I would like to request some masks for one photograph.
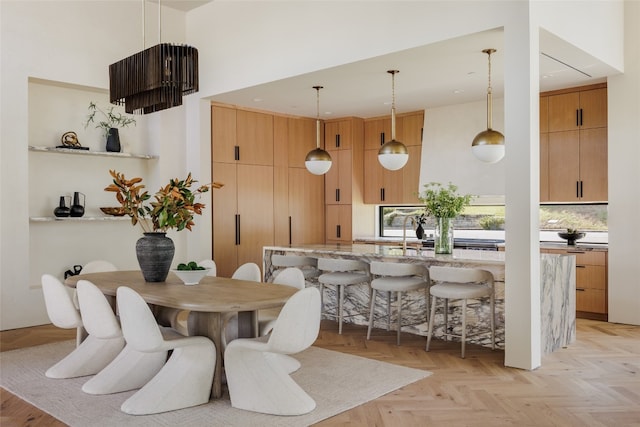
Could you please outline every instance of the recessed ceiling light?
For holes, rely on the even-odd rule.
[[[459,94],[464,92],[464,90],[462,89],[456,89],[452,92],[455,94]]]
[[[326,115],[330,115],[334,114],[330,111],[327,111],[323,113]]]
[[[261,98],[254,98],[253,101],[256,102],[261,102],[264,100]]]

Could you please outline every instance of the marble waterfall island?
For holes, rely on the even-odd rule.
[[[275,254],[297,255],[314,257],[356,259],[367,262],[378,261],[419,263],[428,267],[432,265],[479,268],[490,271],[494,276],[496,297],[495,302],[496,346],[503,349],[507,344],[504,339],[505,286],[519,286],[505,281],[505,253],[501,251],[490,251],[454,249],[453,255],[436,255],[432,250],[410,249],[404,257],[400,248],[392,246],[365,244],[338,245],[264,246],[264,264],[265,280],[270,281],[274,271],[270,257]],[[575,340],[575,257],[555,254],[541,254],[541,344],[545,354],[567,346]],[[405,332],[426,336],[428,327],[427,318],[428,308],[426,295],[424,291],[408,292],[404,297],[402,309],[403,324],[412,324],[401,329]],[[349,316],[344,321],[362,325],[368,325],[369,286],[365,285],[348,286],[345,292],[344,310]],[[470,302],[467,309],[467,323],[469,336],[478,330],[486,330],[490,320],[489,304]],[[374,327],[387,329],[387,310],[385,298],[376,298]],[[456,325],[454,333],[460,334],[458,300],[449,303],[449,325]],[[326,310],[334,311],[337,305],[336,295],[334,289],[325,289],[324,303]],[[434,337],[442,339],[444,331],[442,314],[437,314],[434,325]],[[490,334],[483,334],[468,340],[468,342],[490,347]],[[317,280],[309,279],[306,286],[318,286]],[[396,320],[392,315],[392,328],[395,328]]]

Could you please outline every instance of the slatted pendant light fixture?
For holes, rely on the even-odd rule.
[[[197,92],[199,88],[198,69],[198,50],[192,46],[161,43],[161,4],[158,0],[159,32],[159,44],[144,50],[145,27],[145,6],[146,0],[142,0],[143,4],[143,51],[137,53],[110,65],[109,70],[110,96],[110,102],[117,105],[124,105],[126,113],[133,113],[146,114],[182,105],[182,96]]]

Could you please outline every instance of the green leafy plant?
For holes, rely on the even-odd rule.
[[[104,134],[105,138],[108,136],[111,128],[116,128],[125,127],[131,124],[135,126],[136,122],[134,118],[113,111],[115,107],[111,106],[106,111],[98,107],[94,102],[90,102],[88,107],[89,113],[84,124],[85,129],[92,123],[96,124],[95,128],[101,128]],[[100,113],[102,120],[96,119],[96,114]]]
[[[437,182],[432,182],[424,185],[425,190],[421,193],[419,198],[424,205],[426,214],[438,218],[453,218],[459,215],[472,199],[473,195],[460,195],[457,193],[458,187],[450,182],[446,187]]]
[[[184,229],[192,230],[194,215],[201,215],[205,205],[196,201],[196,197],[208,191],[210,187],[215,189],[223,187],[222,183],[216,182],[198,187],[195,191],[191,191],[191,186],[196,182],[189,173],[185,180],[172,179],[154,195],[152,201],[146,203],[151,197],[145,189],[141,178],[137,177],[129,180],[121,173],[110,170],[113,182],[103,190],[110,192],[114,192],[118,201],[126,214],[130,216],[133,225],[140,224],[144,232],[165,232],[171,228],[180,231]]]
[[[485,216],[480,218],[478,222],[482,229],[489,230],[496,230],[503,229],[505,221],[504,217],[498,216]]]
[[[177,270],[184,271],[205,270],[205,267],[199,266],[195,261],[191,261],[187,263],[182,263],[178,264],[177,269]]]

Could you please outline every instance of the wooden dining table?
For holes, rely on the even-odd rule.
[[[88,280],[98,287],[114,303],[117,287],[126,286],[138,292],[147,303],[156,306],[187,310],[194,314],[194,322],[189,327],[190,334],[206,336],[214,342],[217,354],[212,389],[212,398],[222,397],[222,382],[223,360],[222,336],[224,332],[223,316],[228,313],[238,313],[238,337],[257,337],[257,310],[281,307],[298,290],[292,287],[260,282],[249,281],[220,277],[205,276],[198,285],[186,285],[174,274],[170,272],[165,282],[152,283],[145,281],[140,271],[114,271],[70,276],[64,281],[67,286],[74,287],[79,280]]]

